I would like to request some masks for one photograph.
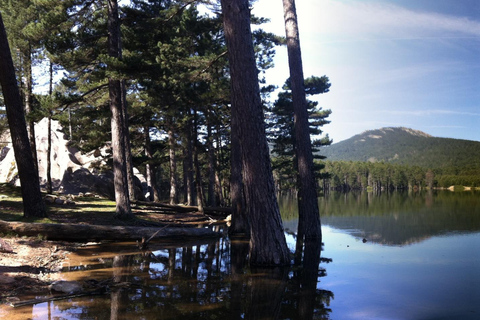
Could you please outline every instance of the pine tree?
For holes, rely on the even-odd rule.
[[[250,12],[248,0],[221,0],[224,23],[224,31],[228,49],[231,80],[232,118],[232,129],[237,130],[231,133],[239,139],[234,142],[239,142],[242,161],[242,173],[246,199],[245,203],[250,220],[251,235],[250,242],[250,264],[255,265],[284,265],[289,263],[289,256],[278,205],[275,193],[268,148],[265,132],[265,127],[262,102],[260,98],[260,92],[250,26]]]
[[[125,118],[124,113],[127,111],[122,109],[122,94],[121,81],[110,76],[108,81],[111,116],[112,143],[113,159],[114,183],[116,206],[115,217],[119,219],[131,219],[133,216],[130,206],[130,202],[128,190],[126,159],[126,143],[125,135],[127,135],[125,123]],[[120,52],[121,48],[120,43],[120,29],[118,11],[118,5],[117,0],[108,0],[108,53],[111,58],[120,58]]]
[[[294,127],[294,113],[290,79],[288,79],[282,88],[284,90],[278,94],[278,98],[269,110],[269,118],[268,127],[269,139],[272,144],[273,164],[274,169],[282,184],[283,190],[295,190],[297,187],[297,180],[298,172],[296,168],[296,147]],[[321,160],[325,158],[321,154],[321,147],[330,145],[332,142],[328,135],[320,137],[323,133],[322,127],[329,123],[328,117],[331,113],[330,109],[324,110],[318,106],[318,102],[307,99],[306,102],[310,136],[314,137],[311,142],[313,155],[314,159]],[[327,76],[317,77],[313,76],[304,80],[304,91],[307,96],[312,96],[328,92],[331,85]],[[314,162],[314,176],[318,179],[322,179],[326,173],[321,170],[325,167],[320,161]]]

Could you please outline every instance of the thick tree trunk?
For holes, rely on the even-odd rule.
[[[304,221],[305,231],[304,236],[307,238],[317,238],[321,240],[321,229],[315,178],[313,166],[313,157],[310,138],[308,117],[304,83],[304,79],[298,28],[295,4],[295,0],[283,0],[285,25],[290,74],[294,112],[295,140],[296,161],[298,170],[298,197],[299,219]]]
[[[230,189],[230,194],[232,210],[232,223],[229,229],[229,233],[234,236],[250,237],[250,232],[249,215],[247,211],[247,207],[245,203],[245,197],[243,185],[242,170],[242,162],[239,137],[238,138],[237,117],[234,113],[238,111],[232,108],[231,137],[231,166]]]
[[[221,234],[207,228],[170,228],[118,226],[108,226],[75,224],[50,224],[34,223],[8,222],[0,221],[0,233],[14,233],[23,236],[36,236],[40,235],[49,240],[81,241],[100,240],[115,240],[119,241],[148,239],[153,236],[153,239],[196,238],[219,237]]]
[[[18,87],[16,77],[6,33],[4,27],[2,18],[0,13],[0,82],[2,89],[13,147],[19,175],[20,179],[25,217],[45,217],[46,213],[46,209],[40,191],[38,170],[34,163],[33,156],[30,147],[21,97]]]
[[[232,123],[238,121],[235,127],[238,132],[232,132],[232,136],[236,135],[239,140],[242,159],[243,180],[247,210],[250,218],[251,235],[250,240],[250,265],[284,265],[289,263],[289,254],[274,188],[274,184],[266,136],[262,102],[260,97],[260,93],[250,25],[250,12],[248,0],[221,0],[222,5],[225,35],[229,57],[231,79],[232,113]]]
[[[134,217],[131,211],[128,190],[127,172],[125,154],[125,149],[124,130],[125,126],[123,122],[124,118],[121,101],[121,97],[122,93],[120,80],[113,79],[109,79],[109,90],[111,117],[112,142],[114,181],[116,208],[115,217],[119,219],[129,219]],[[115,58],[119,58],[119,41],[120,33],[119,29],[118,6],[117,0],[108,0],[108,20],[109,42],[109,55]]]

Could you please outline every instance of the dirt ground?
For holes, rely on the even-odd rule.
[[[10,302],[15,301],[17,295],[33,294],[37,293],[48,292],[48,287],[51,282],[56,280],[56,273],[62,269],[64,263],[68,258],[68,254],[76,248],[77,244],[73,243],[53,241],[48,241],[35,238],[14,237],[12,238],[2,238],[12,249],[13,253],[0,252],[0,299],[4,302]]]

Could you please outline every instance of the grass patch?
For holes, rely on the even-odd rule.
[[[2,191],[0,201],[0,220],[7,221],[15,221],[33,223],[47,223],[82,224],[116,226],[155,226],[169,224],[171,223],[171,214],[166,218],[156,214],[141,214],[141,210],[133,210],[135,215],[132,219],[126,220],[120,220],[115,218],[116,204],[113,200],[91,197],[82,197],[74,199],[75,205],[63,204],[46,204],[47,214],[46,218],[23,218],[23,201],[21,195],[20,188],[0,184],[0,191]]]
[[[77,223],[100,224],[109,225],[118,224],[123,225],[124,223],[113,218],[115,211],[115,202],[110,200],[91,197],[80,198],[75,200],[75,205],[58,205],[54,204],[46,206],[47,214],[47,218],[23,218],[23,201],[20,188],[6,184],[0,184],[0,220],[9,221],[16,221],[42,223]]]

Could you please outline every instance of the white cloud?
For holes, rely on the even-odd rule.
[[[455,37],[480,37],[480,23],[464,17],[458,17],[429,12],[413,11],[394,5],[354,1],[322,0],[309,0],[302,5],[310,7],[310,11],[302,11],[304,15],[298,18],[305,19],[305,26],[309,29],[315,29],[317,33],[365,40],[376,38],[413,39],[428,37],[450,38]]]

